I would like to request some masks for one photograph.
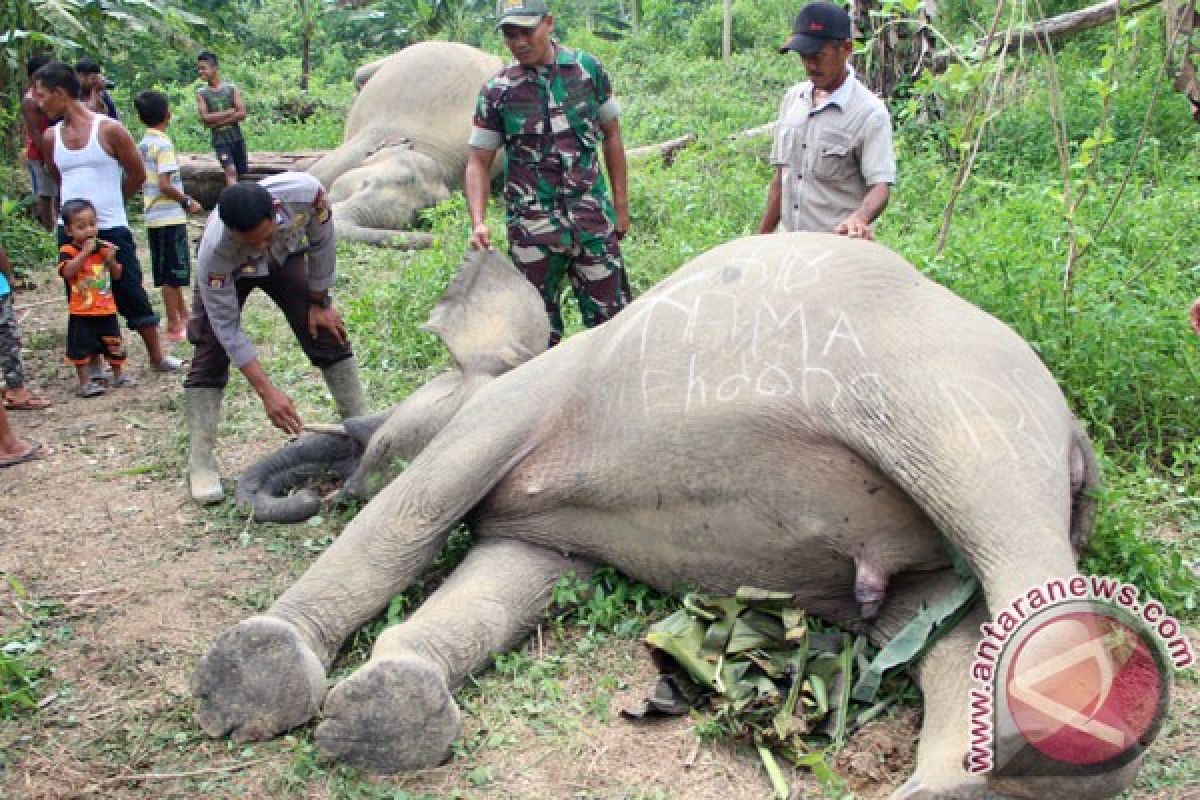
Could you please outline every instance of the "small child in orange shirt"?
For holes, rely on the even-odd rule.
[[[104,386],[90,379],[88,365],[92,354],[102,355],[113,370],[113,386],[132,386],[135,382],[127,375],[121,375],[126,358],[117,317],[117,310],[112,291],[112,281],[121,275],[121,264],[116,260],[116,246],[97,238],[98,230],[96,211],[92,203],[83,199],[72,199],[62,204],[61,214],[65,232],[70,242],[61,246],[58,270],[69,287],[68,309],[69,313],[66,360],[75,366],[79,383],[77,396],[88,398],[105,394]]]

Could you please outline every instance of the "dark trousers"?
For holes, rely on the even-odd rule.
[[[117,248],[116,258],[122,267],[121,277],[112,281],[112,289],[118,313],[124,318],[129,329],[134,330],[149,327],[157,327],[160,319],[151,304],[142,282],[142,274],[132,233],[127,226],[98,230],[98,238],[111,243]],[[61,225],[57,229],[57,240],[60,247],[70,241]],[[69,296],[69,288],[64,281]]]
[[[313,339],[308,332],[308,298],[307,267],[302,254],[292,255],[282,266],[273,266],[267,277],[237,278],[235,283],[240,311],[251,291],[257,288],[265,292],[285,316],[298,342],[313,365],[323,370],[354,355],[349,344],[341,345],[327,330],[319,329],[317,338]],[[228,380],[230,359],[217,338],[204,307],[201,293],[198,289],[193,292],[193,305],[187,328],[188,339],[195,347],[189,372],[184,384],[185,388],[224,388]]]

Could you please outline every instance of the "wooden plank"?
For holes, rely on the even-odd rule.
[[[220,192],[224,187],[224,174],[214,154],[210,153],[197,154],[181,153],[177,156],[180,166],[180,173],[187,193],[208,209],[213,207]],[[287,171],[304,171],[330,151],[322,150],[310,150],[291,152],[252,152],[248,154],[249,172],[244,179],[254,180]]]

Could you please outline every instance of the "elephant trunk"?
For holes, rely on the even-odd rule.
[[[296,488],[331,473],[343,481],[356,470],[369,441],[390,415],[390,411],[346,419],[341,426],[345,433],[313,433],[289,444],[251,465],[238,479],[236,494],[238,503],[251,509],[256,520],[282,523],[302,522],[320,512],[322,498],[310,488]]]
[[[330,473],[343,479],[353,471],[362,455],[363,447],[353,436],[321,433],[304,436],[251,465],[238,479],[236,493],[238,503],[251,510],[255,520],[282,523],[293,523],[305,520],[319,513],[322,499],[312,488],[296,488]]]
[[[393,408],[373,414],[349,418],[342,423],[346,433],[358,443],[361,449],[365,449],[371,438],[383,425],[391,415]]]

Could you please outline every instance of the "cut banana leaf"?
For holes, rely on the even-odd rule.
[[[771,647],[782,643],[782,629],[780,629],[781,635],[779,639],[774,639],[768,635],[761,632],[743,617],[735,620],[723,651],[730,655]],[[715,623],[711,628],[716,628],[719,623]],[[706,636],[706,649],[709,641]]]
[[[717,666],[704,659],[702,644],[705,631],[704,626],[686,610],[680,610],[655,625],[647,632],[646,639],[647,643],[667,653],[681,666],[694,681],[712,690],[717,688]]]
[[[848,733],[878,715],[907,690],[889,683],[889,695],[866,707],[852,703],[852,691],[863,671],[883,662],[865,658],[866,640],[836,631],[826,631],[797,608],[792,594],[743,587],[735,597],[712,597],[693,593],[684,599],[684,608],[651,628],[645,641],[684,670],[704,697],[688,699],[676,687],[661,684],[630,716],[679,712],[685,703],[709,702],[715,715],[739,736],[753,738],[778,794],[788,788],[771,753],[772,747],[798,765],[807,767],[825,784],[836,780],[825,755],[843,744]]]
[[[968,611],[979,591],[979,582],[973,576],[965,578],[953,591],[930,606],[922,609],[893,637],[875,657],[868,668],[863,671],[851,694],[855,700],[864,703],[873,703],[887,671],[909,664],[925,653],[938,639],[955,626]]]
[[[790,606],[794,606],[796,596],[792,593],[772,591],[753,587],[739,587],[735,594],[736,601],[749,608],[758,608],[781,609]]]

